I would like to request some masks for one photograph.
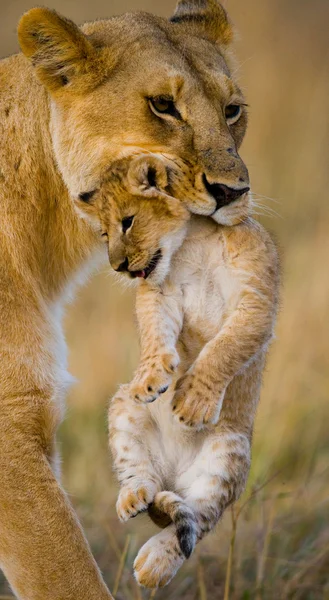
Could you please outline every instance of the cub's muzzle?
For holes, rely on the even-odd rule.
[[[115,268],[114,266],[114,269],[115,271],[120,272],[124,272],[129,270],[129,267],[128,258],[125,258],[125,260],[119,264],[119,266]]]

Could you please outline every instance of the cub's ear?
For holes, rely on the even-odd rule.
[[[36,70],[38,77],[51,93],[73,82],[80,75],[87,71],[87,63],[94,57],[95,49],[78,27],[71,21],[61,16],[54,11],[46,8],[33,8],[23,15],[18,26],[18,35],[20,46],[26,57],[30,59]]]
[[[128,189],[132,194],[152,199],[159,200],[168,217],[179,219],[186,222],[189,218],[190,214],[181,201],[170,195],[170,186],[168,174],[169,174],[169,165],[166,166],[165,161],[156,155],[142,155],[132,161],[129,166],[127,180],[128,178]]]
[[[180,0],[177,5],[176,10],[173,16],[170,20],[173,23],[184,25],[186,29],[197,35],[203,35],[212,41],[224,46],[228,46],[233,40],[233,29],[225,10],[217,0]]]
[[[162,159],[153,155],[142,155],[132,160],[129,166],[128,173],[128,185],[131,193],[135,195],[140,195],[151,198],[157,198],[162,195],[168,196],[167,195],[166,189],[168,185],[168,176],[166,166]]]

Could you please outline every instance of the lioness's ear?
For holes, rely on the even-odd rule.
[[[54,91],[73,82],[77,76],[85,72],[87,62],[95,52],[92,45],[78,27],[73,22],[46,8],[33,8],[23,15],[18,26],[18,37],[21,48],[26,57],[30,59],[35,68],[40,79],[50,91]]]
[[[160,158],[150,155],[140,156],[132,160],[129,166],[128,175],[128,184],[131,192],[136,195],[141,195],[152,198],[163,194],[167,195],[166,190],[168,183],[168,177],[166,167],[164,163]]]
[[[196,34],[204,35],[213,41],[224,46],[228,46],[233,41],[233,29],[225,10],[217,0],[180,0],[177,5],[176,10],[173,16],[170,20],[173,23],[181,24]]]

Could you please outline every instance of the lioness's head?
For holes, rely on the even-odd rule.
[[[76,201],[83,215],[95,223],[108,247],[109,258],[112,268],[133,279],[138,278],[150,279],[156,283],[161,283],[168,273],[171,257],[181,244],[185,236],[187,223],[191,214],[178,199],[172,197],[172,181],[174,176],[171,164],[154,155],[137,156],[131,160],[127,158],[114,162],[108,171],[101,187],[93,196],[92,201],[87,204],[81,200]]]
[[[247,117],[244,97],[230,69],[230,46],[233,34],[226,12],[216,0],[180,0],[175,13],[169,21],[144,13],[135,13],[86,24],[80,29],[72,22],[45,8],[33,8],[22,17],[18,29],[20,45],[25,55],[32,61],[37,75],[48,91],[51,99],[51,132],[56,160],[71,195],[75,198],[82,197],[87,201],[93,191],[100,188],[103,179],[113,161],[132,154],[150,152],[166,156],[179,165],[184,164],[189,173],[185,196],[191,211],[212,216],[220,223],[233,224],[243,218],[249,185],[248,172],[238,153],[246,129]],[[240,202],[243,208],[239,214]]]

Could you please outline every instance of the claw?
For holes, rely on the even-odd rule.
[[[161,395],[165,393],[169,388],[169,386],[166,386],[164,387],[159,390],[159,394]]]

